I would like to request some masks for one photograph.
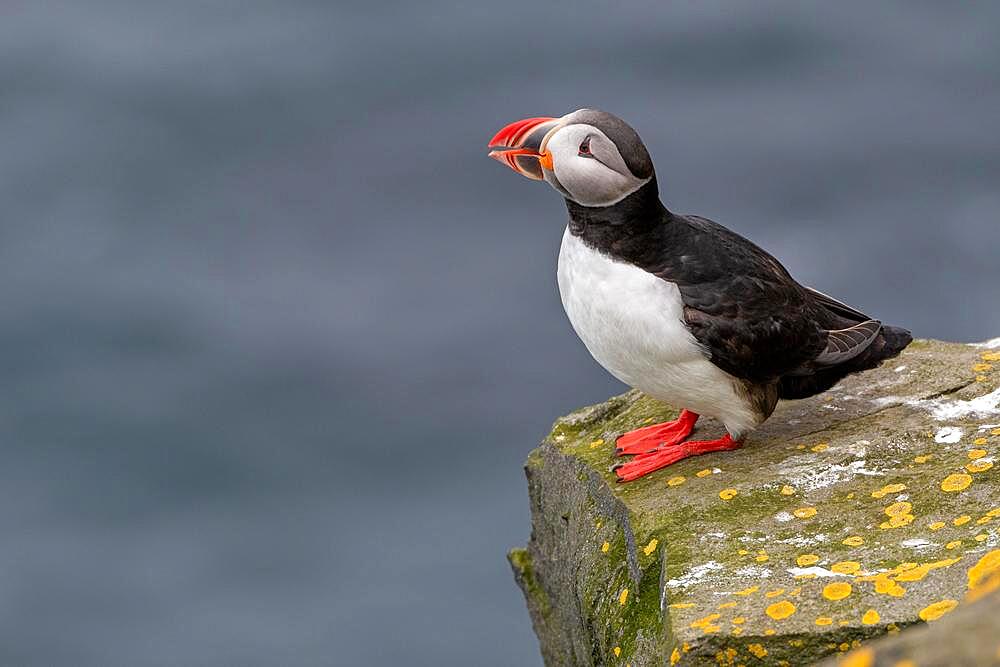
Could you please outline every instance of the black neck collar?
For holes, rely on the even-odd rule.
[[[580,238],[588,245],[600,251],[615,255],[623,242],[633,241],[662,229],[664,223],[671,215],[659,200],[657,183],[655,177],[636,191],[615,204],[604,207],[586,207],[566,198],[566,203],[569,214],[569,229],[572,234]]]

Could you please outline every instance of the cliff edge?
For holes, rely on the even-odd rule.
[[[674,418],[678,411],[633,391],[563,417],[525,464],[533,518],[528,547],[511,551],[508,557],[526,600],[546,665],[803,665],[836,653],[872,665],[878,654],[866,642],[882,635],[920,633],[908,627],[936,623],[1000,587],[1000,466],[993,465],[1000,454],[1000,339],[977,345],[920,340],[879,369],[851,377],[827,393],[806,400],[783,403],[741,450],[691,458],[628,484],[617,484],[611,470],[615,438],[625,431]],[[722,426],[704,418],[698,425],[698,436],[720,436]],[[996,658],[999,641],[989,635],[983,665]],[[905,640],[883,649],[897,661],[905,658]],[[952,625],[965,617],[982,625],[982,614],[955,614]]]

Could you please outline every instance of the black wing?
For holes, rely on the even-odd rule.
[[[818,366],[829,366],[849,360],[864,350],[879,333],[880,325],[849,306],[798,284],[775,258],[748,240],[712,221],[694,216],[672,216],[666,240],[669,245],[652,273],[678,285],[685,307],[686,322],[693,335],[708,352],[713,363],[734,376],[757,383],[770,383],[785,375],[809,373]]]

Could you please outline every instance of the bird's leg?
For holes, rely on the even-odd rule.
[[[686,458],[712,452],[738,449],[743,443],[734,439],[727,433],[724,437],[714,440],[684,442],[675,446],[659,448],[652,452],[637,455],[629,462],[615,465],[612,469],[616,474],[619,482],[631,481],[659,469],[670,465]]]
[[[684,409],[676,420],[653,425],[634,430],[624,434],[617,439],[615,453],[620,456],[625,455],[648,453],[660,447],[676,445],[681,442],[691,434],[699,415],[688,410]]]

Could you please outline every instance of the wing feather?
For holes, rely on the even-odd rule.
[[[838,330],[829,331],[827,344],[823,351],[814,358],[813,363],[822,366],[831,366],[843,363],[856,357],[869,347],[881,331],[882,325],[878,320],[867,320],[851,327]]]
[[[805,289],[810,292],[814,299],[828,309],[836,314],[849,319],[863,321],[872,320],[869,316],[854,308],[820,291],[805,285]]]

